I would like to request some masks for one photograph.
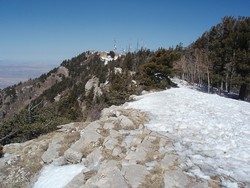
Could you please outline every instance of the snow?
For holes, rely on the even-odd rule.
[[[104,61],[104,65],[106,65],[111,61],[119,59],[118,58],[118,56],[115,56],[113,59],[111,56],[107,56],[105,57],[101,57],[101,61],[102,59]]]
[[[174,80],[178,82],[179,88],[174,88],[160,92],[152,93],[136,97],[136,101],[129,103],[127,108],[136,108],[148,113],[150,120],[146,126],[150,129],[165,135],[173,141],[175,149],[184,162],[189,174],[204,178],[208,178],[212,176],[220,176],[226,187],[237,187],[237,182],[243,182],[249,185],[250,181],[250,103],[226,98],[213,94],[206,94],[190,88],[186,83]],[[223,180],[224,176],[231,181]]]
[[[52,164],[51,165],[45,166],[41,171],[41,173],[37,181],[34,185],[33,188],[61,188],[65,186],[77,175],[84,169],[84,166],[80,164],[67,165],[63,166],[56,166]]]

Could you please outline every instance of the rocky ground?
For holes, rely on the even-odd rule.
[[[186,172],[187,170],[174,150],[172,142],[167,138],[155,132],[148,130],[144,125],[147,121],[146,114],[134,109],[125,109],[124,106],[113,106],[102,111],[102,117],[98,121],[87,123],[72,123],[60,126],[58,131],[21,144],[12,144],[4,146],[4,150],[5,156],[0,159],[0,187],[32,187],[37,180],[42,167],[48,164],[62,165],[82,163],[85,167],[84,170],[72,179],[65,187],[69,188],[106,187],[130,187],[134,188],[139,187],[200,187],[220,187],[220,182],[215,176],[214,179],[208,180],[190,176]]]

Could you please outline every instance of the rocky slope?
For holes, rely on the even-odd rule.
[[[59,166],[73,164],[82,164],[86,167],[68,183],[64,186],[73,188],[98,187],[219,187],[219,179],[210,180],[202,179],[188,176],[185,172],[181,165],[181,160],[174,150],[172,142],[167,138],[155,132],[148,130],[144,125],[147,121],[147,115],[135,109],[125,109],[126,104],[122,106],[112,106],[103,110],[100,119],[96,121],[87,123],[77,122],[59,126],[59,130],[30,141],[20,144],[10,144],[4,146],[4,157],[0,159],[0,187],[32,187],[39,182],[39,173],[43,166],[51,164]]]

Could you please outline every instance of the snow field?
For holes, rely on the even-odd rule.
[[[227,176],[231,177],[236,182],[241,182],[250,183],[250,103],[226,98],[215,95],[203,93],[189,88],[185,83],[178,81],[179,88],[174,88],[160,92],[149,94],[137,97],[137,100],[128,104],[128,108],[136,108],[148,113],[150,120],[146,126],[150,129],[161,133],[172,139],[176,150],[180,156],[185,162],[190,174],[206,178],[218,175],[222,177]],[[237,184],[231,184],[233,188]]]

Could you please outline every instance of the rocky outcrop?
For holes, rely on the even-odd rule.
[[[45,163],[52,163],[56,165],[81,163],[85,166],[84,170],[72,179],[65,187],[70,188],[82,187],[80,188],[101,187],[114,188],[119,187],[123,188],[134,187],[132,188],[141,187],[217,187],[219,182],[212,180],[200,179],[196,177],[192,177],[185,173],[185,167],[180,159],[174,150],[172,142],[165,137],[149,130],[144,125],[147,120],[146,114],[134,109],[127,109],[122,106],[114,106],[103,110],[101,118],[97,121],[89,123],[73,123],[60,126],[60,132],[49,135],[43,140],[40,138],[21,145],[14,149],[12,146],[5,146],[4,151],[10,155],[0,160],[5,160],[4,164],[0,163],[1,172],[7,168],[9,164],[19,166],[22,172],[26,172],[27,166],[20,164],[18,158],[24,158],[25,154],[21,152],[29,147],[31,152],[41,151],[37,158],[37,163],[41,164],[34,174],[38,175],[39,171]],[[27,186],[36,180],[36,176],[31,176],[27,180],[16,171],[7,173],[1,174],[2,180],[1,186],[8,187],[8,183],[14,178],[20,176],[17,183]],[[38,149],[43,143],[46,146],[42,151]],[[26,161],[30,160],[28,154]],[[75,139],[72,139],[73,135],[75,135]]]
[[[59,156],[59,154],[58,149],[59,149],[61,145],[60,146],[60,142],[64,139],[63,136],[57,137],[59,136],[55,136],[52,140],[50,144],[49,142],[49,146],[48,148],[43,154],[41,157],[43,161],[43,162],[47,163],[51,163],[53,160],[54,159],[58,158]]]
[[[101,96],[103,94],[101,88],[99,86],[99,79],[96,77],[94,76],[90,79],[89,79],[85,85],[85,95],[88,96],[91,90],[92,89],[93,89],[94,99],[97,96]]]

